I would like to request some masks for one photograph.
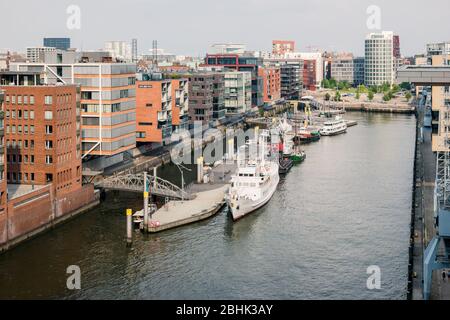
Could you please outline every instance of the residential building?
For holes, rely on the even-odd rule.
[[[105,43],[104,50],[110,53],[113,58],[118,60],[130,62],[132,61],[132,46],[128,43],[124,41],[108,41],[106,42]]]
[[[42,62],[47,52],[56,52],[57,49],[52,47],[27,47],[27,49],[26,56],[28,61],[32,63]]]
[[[441,56],[450,54],[450,41],[446,41],[444,42],[434,43],[430,43],[426,45],[426,51],[427,61],[430,66],[432,63],[432,56],[436,55],[440,55]]]
[[[136,141],[135,133],[136,129],[135,82],[136,65],[124,63],[106,63],[100,61],[110,61],[109,57],[104,57],[98,53],[82,53],[80,59],[73,50],[65,52],[52,52],[46,55],[43,63],[11,63],[11,71],[27,71],[32,70],[40,72],[44,75],[43,80],[45,84],[77,84],[81,86],[82,146],[83,157],[108,156],[116,155],[135,147]]]
[[[309,90],[315,90],[320,88],[324,77],[324,60],[322,52],[316,51],[318,52],[294,52],[285,54],[287,60],[302,60],[304,65],[303,70],[303,87]]]
[[[213,54],[244,54],[246,47],[244,44],[226,43],[220,43],[216,44],[212,44],[208,53]]]
[[[188,78],[183,78],[171,79],[172,83],[172,131],[185,130],[189,129],[189,87]]]
[[[173,98],[172,94],[175,92],[172,88],[172,80],[168,79],[163,79],[162,74],[149,74],[137,73],[136,90],[136,140],[139,144],[146,143],[152,143],[156,145],[165,145],[169,143],[172,132],[172,124]]]
[[[226,116],[240,115],[252,110],[252,76],[251,72],[227,71],[224,74],[224,79],[225,83],[224,88],[224,100],[226,112]]]
[[[51,47],[62,50],[69,50],[67,49],[71,48],[71,39],[69,38],[44,38],[43,41],[43,46],[46,47]]]
[[[228,54],[206,54],[205,63],[201,66],[211,66],[224,67],[225,69],[239,71],[250,71],[252,74],[252,107],[258,107],[263,105],[263,86],[262,79],[260,75],[258,70],[262,65],[262,58],[255,57],[250,55]]]
[[[303,86],[306,90],[315,91],[317,87],[321,85],[322,84],[317,83],[317,77],[316,77],[318,65],[317,67],[317,61],[315,60],[310,60],[306,59],[308,60],[304,60],[303,71]]]
[[[281,71],[280,67],[267,65],[259,69],[260,75],[263,80],[263,99],[264,103],[271,104],[277,101],[281,98]]]
[[[295,51],[295,41],[287,40],[273,40],[272,43],[272,53],[275,55],[283,56],[287,53],[290,53]]]
[[[364,85],[364,71],[365,61],[364,57],[355,57],[353,60],[353,67],[354,75],[353,74],[354,83],[353,81],[354,86]]]
[[[393,39],[393,32],[387,32],[385,31],[380,33],[371,33],[366,37],[365,44],[365,65],[364,69],[365,75],[365,81],[366,86],[379,85],[386,83],[392,84],[395,76],[394,71]]]
[[[301,98],[302,94],[303,65],[297,62],[288,62],[280,65],[281,89],[280,87],[281,98],[288,100],[297,100]]]
[[[195,121],[201,121],[203,125],[213,126],[224,121],[226,112],[224,100],[224,92],[225,80],[224,73],[214,72],[203,72],[201,73],[195,73],[189,76],[189,111],[190,121],[192,125]]]
[[[331,64],[330,68],[331,73],[331,77],[337,81],[347,81],[351,86],[354,82],[354,59],[352,54],[344,53],[346,54],[341,54],[333,56],[331,60]]]

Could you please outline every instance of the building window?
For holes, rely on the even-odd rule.
[[[51,125],[46,125],[45,128],[45,133],[48,134],[52,134],[53,132],[53,126]]]
[[[32,94],[30,97],[30,104],[33,105],[34,105],[35,101],[34,97]]]
[[[34,125],[30,125],[30,134],[34,134],[35,130],[34,129]]]
[[[45,143],[45,148],[48,149],[52,149],[53,147],[53,141],[51,140],[46,140]]]
[[[44,116],[45,120],[52,120],[53,118],[53,112],[51,111],[45,111],[45,112]]]
[[[30,110],[30,119],[34,119],[34,110]]]
[[[50,155],[46,155],[46,164],[52,164],[53,163],[52,156]]]
[[[45,96],[45,100],[44,101],[46,105],[51,105],[53,102],[53,96]]]
[[[46,173],[46,182],[52,182],[53,180],[53,175],[49,173]]]

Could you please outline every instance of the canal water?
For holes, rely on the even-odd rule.
[[[125,208],[141,209],[142,196],[117,192],[108,194],[105,202],[93,210],[59,227],[0,256],[0,298],[23,298],[178,299],[406,299],[408,253],[415,129],[415,117],[406,115],[346,113],[345,118],[358,121],[358,126],[349,128],[346,134],[333,137],[323,137],[319,142],[304,146],[308,158],[282,179],[274,196],[268,205],[234,224],[225,210],[206,221],[154,235],[143,235],[136,230],[132,248],[126,248],[124,240],[125,230]],[[66,270],[69,265],[78,265],[81,269],[81,290],[71,291],[66,288]],[[367,290],[367,268],[374,265],[381,269],[381,289]]]

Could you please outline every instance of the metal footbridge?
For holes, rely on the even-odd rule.
[[[161,197],[176,199],[192,199],[195,197],[181,188],[170,182],[161,178],[152,176],[147,174],[147,184],[145,181],[144,173],[124,173],[108,177],[104,179],[95,186],[107,190],[115,190],[133,192],[148,192],[149,194]]]

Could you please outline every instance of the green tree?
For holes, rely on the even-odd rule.
[[[372,101],[374,97],[374,93],[371,89],[368,93],[368,97],[369,101]]]
[[[327,89],[330,88],[329,80],[328,79],[324,79],[322,82],[322,87]]]
[[[339,91],[336,91],[336,94],[334,100],[338,102],[341,101],[341,95]]]
[[[358,87],[355,98],[358,100],[360,99],[360,92]]]
[[[411,87],[411,83],[406,82],[402,82],[400,85],[400,88],[404,90],[411,90],[412,86]]]
[[[263,108],[259,108],[259,113],[260,117],[263,117],[264,115],[264,109]]]
[[[407,93],[406,91],[405,97],[407,102],[409,102],[412,97],[412,94],[408,91]]]
[[[325,95],[325,101],[329,101],[331,97],[329,93],[327,92]]]

